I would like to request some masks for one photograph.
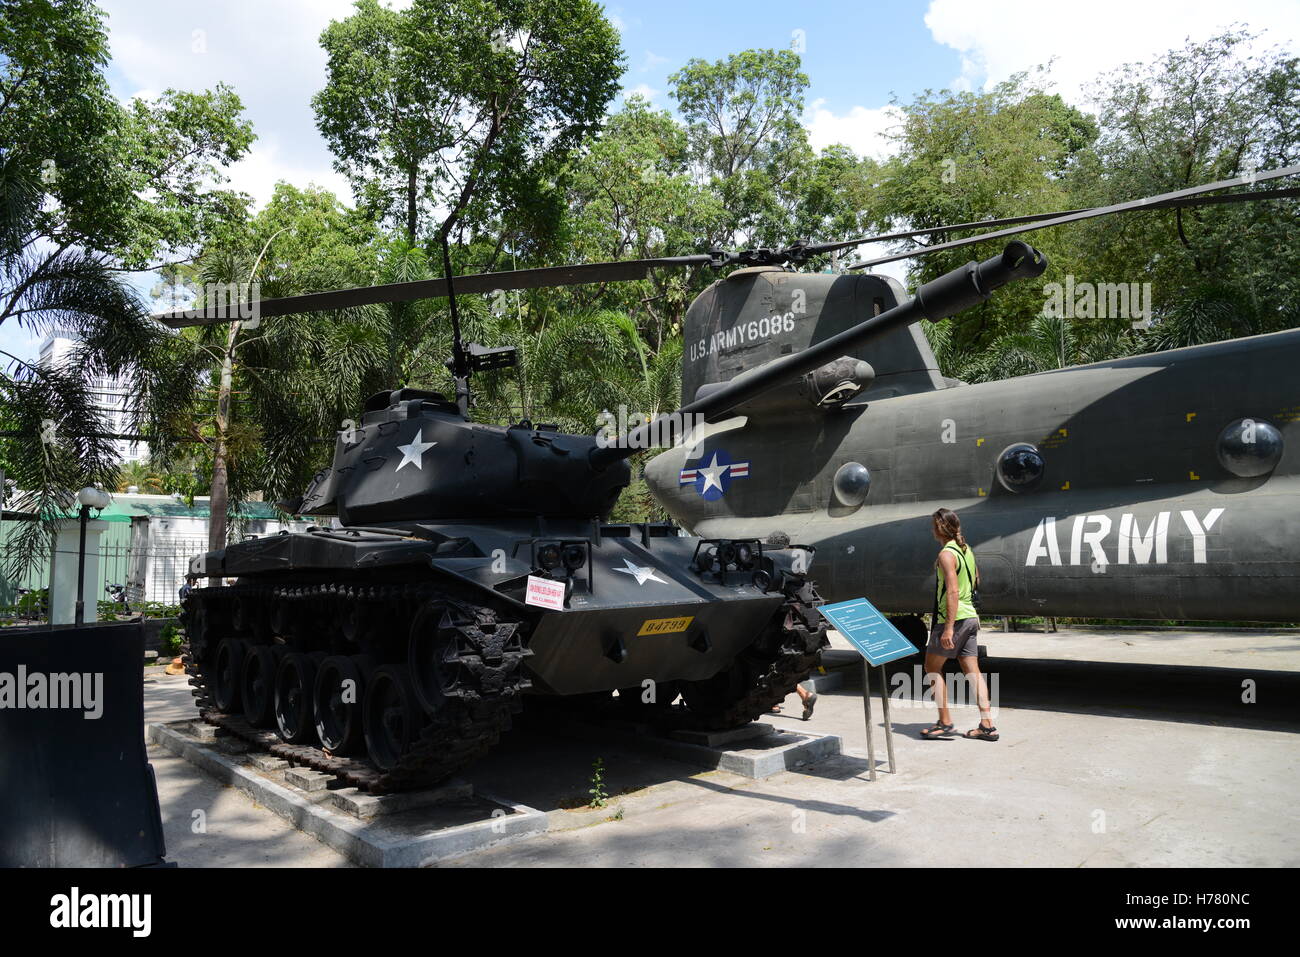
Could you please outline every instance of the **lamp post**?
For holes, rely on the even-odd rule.
[[[92,487],[85,487],[77,493],[76,499],[80,506],[79,513],[79,551],[77,581],[77,594],[75,609],[74,627],[84,626],[84,575],[87,523],[91,509],[102,510],[112,501],[108,492]]]

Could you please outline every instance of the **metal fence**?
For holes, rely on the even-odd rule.
[[[88,578],[85,584],[85,599],[87,603],[110,600],[109,585],[124,586],[128,604],[134,608],[147,601],[171,605],[179,604],[179,590],[185,579],[190,560],[208,549],[206,538],[175,537],[157,541],[101,544],[98,549],[99,571],[97,578]],[[11,620],[18,616],[15,607],[22,593],[39,591],[49,587],[50,564],[48,560],[30,567],[21,579],[5,583],[7,593],[0,602],[0,619]],[[76,552],[59,549],[59,560],[77,561]],[[0,563],[6,557],[0,549]]]
[[[100,601],[107,598],[107,586],[118,584],[125,586],[128,603],[132,605],[142,602],[159,602],[172,605],[179,603],[179,590],[183,583],[192,558],[208,550],[207,539],[173,538],[159,542],[125,545],[104,545],[99,550],[100,572],[101,581],[97,596]]]

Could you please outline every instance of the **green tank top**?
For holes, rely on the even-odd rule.
[[[956,559],[956,571],[959,588],[958,597],[957,621],[969,618],[977,618],[978,614],[971,601],[971,596],[978,573],[973,550],[968,545],[964,552],[953,540],[944,545],[943,551],[951,550]],[[942,566],[936,563],[936,573],[937,577],[936,592],[939,620],[946,621],[947,611],[947,602],[944,590],[945,579]]]

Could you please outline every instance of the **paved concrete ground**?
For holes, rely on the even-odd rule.
[[[299,867],[351,867],[341,855],[297,829],[237,791],[200,772],[188,762],[152,744],[147,748],[157,781],[168,860],[184,867],[237,867],[260,866]],[[165,676],[158,668],[158,674],[146,676],[145,694],[146,722],[163,722],[195,716],[187,676]],[[195,832],[195,811],[201,812],[205,832]]]
[[[724,772],[703,773],[637,750],[559,738],[540,717],[530,718],[465,775],[475,786],[549,812],[553,830],[540,837],[451,862],[450,866],[582,865],[761,866],[815,865],[1300,866],[1300,812],[1292,801],[1300,781],[1295,723],[1262,728],[1189,720],[1188,684],[1162,693],[1157,677],[1141,706],[1087,713],[1089,666],[1074,666],[1081,695],[1062,710],[1018,705],[1005,686],[998,718],[1002,741],[920,741],[915,733],[934,719],[932,709],[895,706],[897,773],[867,782],[861,695],[853,689],[822,695],[812,722],[798,721],[797,698],[787,701],[787,714],[766,718],[775,725],[843,735],[846,756],[756,783]],[[333,852],[175,759],[151,748],[159,779],[170,858],[185,866],[271,863],[310,866],[343,863]],[[1175,659],[1185,666],[1300,669],[1300,638],[1293,635],[1193,635],[1178,643],[1169,633],[1045,635],[991,632],[986,637],[994,656],[1044,658],[1057,652],[1147,666]],[[145,686],[149,721],[179,718],[189,709],[185,678],[159,678]],[[598,756],[604,762],[608,807],[585,809],[591,764]],[[190,835],[189,814],[196,807],[208,809],[209,834]],[[962,730],[977,723],[974,707],[954,712]],[[883,762],[884,750],[877,706],[877,757]]]
[[[1062,630],[1055,633],[1029,632],[1002,632],[996,620],[980,630],[980,644],[986,645],[990,656],[1058,660],[1216,667],[1241,667],[1300,672],[1300,630],[1274,631],[1263,630],[1220,632],[1185,630]],[[835,634],[834,647],[851,648],[846,640]]]

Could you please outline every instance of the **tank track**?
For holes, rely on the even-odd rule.
[[[772,707],[783,702],[820,662],[821,649],[829,644],[826,634],[829,628],[814,608],[824,603],[811,583],[804,583],[780,608],[777,615],[780,625],[776,635],[779,639],[774,656],[763,651],[763,639],[759,639],[757,653],[740,659],[735,666],[748,668],[749,673],[748,690],[718,710],[703,713],[682,709],[674,709],[664,715],[664,723],[674,728],[697,730],[723,730],[744,725],[768,713]]]
[[[209,626],[192,627],[193,614],[187,614],[183,660],[202,719],[275,756],[332,775],[375,795],[439,783],[487,752],[511,726],[511,715],[520,711],[522,692],[530,686],[520,667],[527,650],[507,650],[523,623],[504,620],[496,611],[451,597],[435,586],[318,584],[301,586],[272,586],[261,584],[240,584],[193,590],[187,602],[187,610],[215,603],[207,612],[214,619]],[[340,621],[346,605],[357,603],[383,608],[400,607],[399,620],[410,620],[423,602],[436,599],[456,612],[450,619],[457,633],[461,678],[468,676],[422,729],[419,738],[392,769],[382,771],[366,761],[332,755],[321,747],[286,743],[275,732],[254,726],[242,715],[218,711],[201,662],[226,635],[205,633],[220,622],[229,620],[234,601],[245,597],[294,604],[302,602],[334,604]]]

